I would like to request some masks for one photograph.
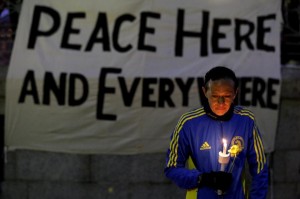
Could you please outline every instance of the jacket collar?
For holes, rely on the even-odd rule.
[[[224,115],[220,116],[216,115],[211,109],[208,103],[208,102],[204,104],[204,109],[208,116],[215,120],[223,121],[227,121],[231,119],[233,114],[234,106],[235,105],[231,104],[230,108]]]

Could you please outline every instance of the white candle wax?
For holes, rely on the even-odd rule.
[[[226,154],[227,148],[227,140],[225,139],[223,139],[223,154]]]

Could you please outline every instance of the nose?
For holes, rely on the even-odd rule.
[[[225,102],[225,98],[223,96],[219,96],[221,97],[218,97],[218,102],[219,104],[223,104]]]

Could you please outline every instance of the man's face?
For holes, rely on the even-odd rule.
[[[236,91],[234,85],[234,81],[230,79],[219,79],[221,80],[217,80],[213,81],[211,80],[208,82],[208,86],[206,90],[204,87],[202,88],[204,93],[207,98],[211,109],[216,115],[221,116],[225,114],[230,108],[230,107],[234,100],[236,95]]]

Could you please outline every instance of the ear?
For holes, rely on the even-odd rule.
[[[239,90],[238,87],[235,92],[234,99],[235,99],[238,94]]]
[[[203,93],[207,99],[206,90],[206,89],[203,85],[202,88]]]

